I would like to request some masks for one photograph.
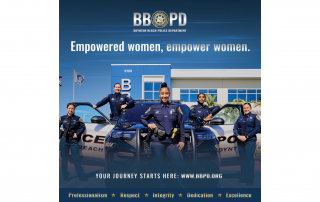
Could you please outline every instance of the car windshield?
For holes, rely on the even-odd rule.
[[[135,107],[131,108],[132,109],[127,109],[125,113],[121,115],[119,120],[118,123],[119,124],[123,125],[124,124],[141,124],[140,119],[145,113],[148,109],[150,107],[155,104],[146,104],[142,103],[144,104],[136,104]],[[190,123],[189,114],[189,107],[185,105],[179,105],[183,113],[185,123]],[[154,120],[153,118],[148,121],[150,122],[154,122]]]

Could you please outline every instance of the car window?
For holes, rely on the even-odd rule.
[[[215,118],[220,118],[224,119],[225,123],[223,124],[234,124],[237,120],[240,115],[240,112],[239,107],[235,106],[229,106],[222,109],[216,114],[212,117]]]
[[[76,108],[74,114],[80,117],[84,123],[91,123],[91,118],[94,116],[99,116],[104,117],[101,114],[92,107],[88,105],[78,105],[80,106],[76,106]]]
[[[140,120],[141,118],[145,113],[153,104],[136,104],[135,107],[125,110],[127,111],[123,114],[121,114],[118,124],[124,123],[140,123]],[[179,105],[182,111],[184,117],[184,121],[186,122],[190,122],[189,117],[189,109],[187,106],[183,105]],[[150,122],[154,122],[154,120],[153,118],[148,121]]]

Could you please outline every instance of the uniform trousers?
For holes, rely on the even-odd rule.
[[[177,141],[172,142],[170,138],[168,137],[163,141],[158,141],[160,140],[156,137],[152,136],[151,138],[150,147],[153,153],[155,169],[156,173],[160,173],[160,179],[156,179],[156,184],[158,188],[165,188],[165,180],[163,179],[162,168],[162,161],[164,153],[165,152],[166,152],[173,165],[175,173],[179,174],[178,182],[180,186],[180,187],[185,188],[187,187],[187,182],[186,180],[181,178],[181,173],[185,173],[186,169],[185,163],[182,154],[180,150],[177,146]]]
[[[256,138],[254,137],[243,142],[239,140],[237,141],[238,146],[240,159],[241,171],[241,179],[246,181],[249,182],[253,182],[254,176],[254,163],[255,165],[254,155],[256,147]]]
[[[74,138],[69,137],[68,141],[65,136],[62,136],[61,140],[60,141],[60,147],[62,163],[62,170],[64,178],[69,176],[68,167],[68,160],[69,148],[70,148],[75,169],[79,178],[81,178],[85,177],[84,172],[84,170],[81,165],[80,160],[80,156],[79,147],[77,139],[72,139]]]

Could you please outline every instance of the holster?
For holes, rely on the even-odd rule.
[[[153,130],[153,132],[154,136],[160,138],[162,138],[166,136],[166,132],[162,130],[157,127]]]
[[[148,133],[146,137],[146,140],[149,144],[150,142],[151,136],[154,135],[154,136],[159,138],[160,139],[164,139],[168,136],[171,137],[173,139],[180,135],[180,131],[178,127],[176,131],[176,132],[173,133],[171,130],[171,133],[168,135],[167,135],[165,131],[162,130],[157,127],[154,130],[148,129]]]
[[[61,139],[64,133],[64,130],[63,132],[60,128],[59,131],[59,139]]]

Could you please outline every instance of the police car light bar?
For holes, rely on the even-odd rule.
[[[136,103],[149,102],[160,102],[160,99],[134,99],[135,104]],[[169,100],[169,103],[175,103],[182,104],[183,102],[183,100]]]

